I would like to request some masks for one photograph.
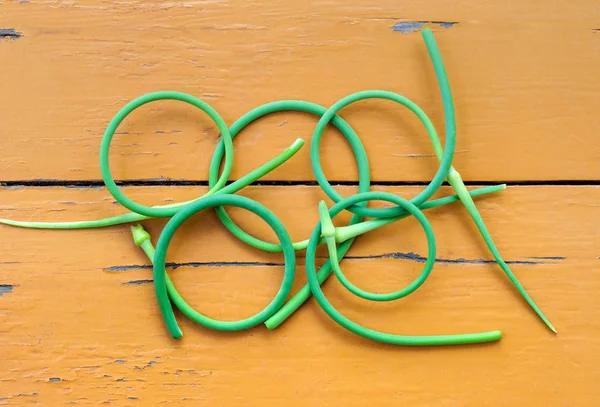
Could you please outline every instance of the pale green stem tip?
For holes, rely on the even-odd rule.
[[[139,224],[130,227],[132,234],[134,242],[136,246],[140,246],[146,241],[150,240],[150,236],[148,232]]]

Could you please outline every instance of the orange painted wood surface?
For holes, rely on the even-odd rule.
[[[419,21],[433,29],[445,62],[455,99],[459,133],[455,166],[471,185],[509,182],[507,190],[475,200],[505,260],[560,332],[552,335],[523,302],[495,263],[461,203],[427,211],[438,241],[438,261],[430,278],[416,293],[391,303],[372,303],[352,297],[333,277],[323,286],[327,297],[347,316],[370,327],[391,332],[418,335],[502,330],[502,341],[487,345],[418,349],[383,345],[365,340],[337,326],[312,299],[276,331],[261,327],[238,333],[212,332],[177,315],[185,336],[179,341],[169,339],[156,303],[149,260],[132,242],[128,225],[93,230],[51,231],[0,227],[0,405],[231,406],[513,406],[599,406],[600,268],[600,146],[598,110],[600,106],[600,7],[593,1],[560,2],[375,1],[197,1],[184,2],[40,1],[0,1],[0,139],[0,218],[48,221],[97,219],[126,212],[99,183],[98,150],[104,127],[122,105],[145,92],[167,89],[189,92],[211,103],[229,124],[257,105],[277,99],[305,99],[327,106],[353,91],[375,88],[396,91],[414,100],[428,113],[443,137],[443,112],[437,84],[419,32]],[[207,165],[219,133],[206,116],[172,101],[142,108],[125,122],[114,142],[110,161],[127,194],[145,204],[166,204],[193,198],[206,191]],[[212,317],[228,319],[247,317],[267,304],[280,285],[283,256],[253,250],[230,235],[210,210],[194,217],[177,233],[169,253],[173,282],[194,307]],[[438,167],[424,130],[411,114],[388,102],[367,101],[340,112],[360,134],[371,161],[373,188],[408,197],[416,196]],[[382,292],[406,286],[420,271],[427,247],[423,232],[412,218],[358,238],[342,265],[349,278],[362,288]],[[295,241],[306,238],[318,220],[317,203],[326,196],[314,183],[306,146],[298,155],[264,179],[272,181],[240,192],[268,206],[284,223]],[[236,139],[233,180],[282,152],[297,136],[309,141],[317,119],[296,113],[280,113],[254,123]],[[356,169],[342,135],[327,130],[322,151],[325,172],[345,197],[355,192]],[[261,238],[274,239],[266,224],[239,210],[230,210],[234,219]],[[294,292],[306,282],[303,254],[299,253]],[[166,220],[141,222],[156,240]],[[449,187],[441,188],[438,197],[453,193]],[[335,220],[341,225],[350,218],[344,213]]]
[[[600,32],[600,12],[595,1],[579,1],[568,7],[543,1],[514,1],[510,3],[453,1],[440,2],[354,1],[306,2],[262,1],[168,2],[50,1],[4,2],[0,26],[22,34],[21,39],[0,41],[2,89],[2,135],[6,139],[0,164],[4,180],[63,179],[75,180],[100,179],[97,158],[100,138],[110,118],[128,101],[147,92],[168,89],[188,92],[209,101],[229,124],[257,105],[278,99],[304,99],[328,106],[347,94],[366,89],[389,89],[413,99],[427,112],[443,135],[442,107],[435,77],[419,32],[403,33],[392,29],[397,22],[426,20],[457,22],[448,29],[433,25],[447,69],[455,98],[459,134],[455,164],[467,180],[588,180],[600,178],[598,125],[600,121],[596,112],[600,104]],[[217,131],[207,117],[174,103],[156,103],[131,116],[115,143],[113,154],[118,179],[170,178],[204,180]],[[373,179],[383,181],[423,181],[431,178],[437,163],[421,125],[401,107],[388,103],[363,102],[342,112],[359,133],[374,163]],[[309,139],[316,120],[296,114],[279,114],[255,124],[240,136],[234,177],[247,173],[297,137]],[[344,164],[331,169],[330,179],[351,180],[356,178],[349,151],[340,154],[341,139],[327,136],[324,157]],[[306,150],[300,159],[290,163],[285,171],[274,172],[269,179],[312,179]],[[125,164],[122,156],[134,156],[136,165]]]
[[[236,334],[210,332],[178,316],[185,334],[181,342],[169,339],[156,306],[148,260],[132,243],[128,226],[79,231],[39,231],[3,228],[2,282],[10,283],[10,290],[2,295],[1,337],[4,354],[0,387],[6,403],[41,402],[50,406],[70,402],[95,404],[110,401],[118,405],[166,403],[172,405],[320,405],[363,406],[366,398],[379,405],[565,405],[593,406],[598,399],[597,383],[600,378],[595,350],[598,345],[598,221],[599,187],[516,187],[476,201],[501,251],[527,289],[559,329],[557,337],[550,333],[525,306],[495,264],[485,263],[491,259],[463,208],[458,203],[427,212],[439,240],[438,263],[426,285],[405,299],[387,304],[375,304],[355,299],[333,280],[325,284],[326,295],[347,315],[373,328],[409,334],[455,333],[499,329],[506,335],[499,343],[482,346],[429,349],[411,349],[381,345],[359,338],[334,324],[312,300],[280,328],[271,332],[262,327]],[[191,305],[211,316],[226,319],[245,317],[267,305],[280,282],[282,256],[253,250],[228,235],[211,211],[195,216],[176,236],[168,260],[182,265],[170,274]],[[406,285],[418,274],[423,264],[411,260],[411,254],[426,255],[425,239],[415,221],[410,219],[360,238],[342,264],[349,277],[362,287],[383,292]],[[105,190],[82,188],[22,188],[3,190],[0,214],[20,219],[79,220],[123,213]],[[294,240],[305,238],[318,219],[314,206],[324,196],[317,187],[249,187],[243,194],[268,205],[289,229]],[[162,203],[192,198],[202,189],[185,187],[131,187],[125,191],[139,201]],[[260,237],[271,238],[266,226],[234,210],[231,216]],[[142,222],[156,239],[165,220],[154,220]],[[419,190],[413,187],[376,188],[409,197]],[[306,282],[300,255],[296,288]],[[352,187],[343,187],[341,193],[352,194]],[[446,186],[440,194],[452,192]]]

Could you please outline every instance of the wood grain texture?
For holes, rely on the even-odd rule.
[[[527,307],[494,262],[465,209],[458,203],[426,212],[438,239],[437,263],[429,280],[414,294],[392,303],[372,303],[355,298],[333,278],[324,285],[326,295],[346,316],[375,329],[417,335],[501,330],[505,335],[499,343],[477,346],[418,349],[388,346],[364,340],[334,324],[312,299],[273,333],[262,327],[239,333],[211,332],[176,314],[185,334],[180,342],[169,339],[156,304],[149,261],[132,242],[128,226],[76,231],[23,230],[0,225],[0,405],[226,406],[295,406],[594,407],[600,406],[599,307],[600,267],[600,140],[598,136],[600,97],[600,6],[594,1],[553,2],[541,1],[321,1],[229,0],[185,1],[60,1],[0,0],[0,141],[0,218],[54,221],[96,219],[125,212],[99,184],[98,150],[105,126],[122,105],[147,92],[168,89],[188,92],[209,102],[229,124],[259,104],[281,99],[304,99],[326,106],[355,91],[378,88],[398,92],[417,102],[429,115],[443,137],[443,111],[436,80],[419,32],[424,26],[433,28],[448,72],[456,105],[458,132],[455,166],[470,184],[510,182],[508,190],[475,200],[501,252],[531,296],[560,331],[553,336]],[[124,192],[144,204],[164,204],[193,198],[205,191],[208,163],[219,134],[205,115],[174,102],[160,102],[139,109],[122,124],[112,146],[111,161],[116,179],[130,181]],[[249,248],[228,234],[210,210],[194,217],[177,233],[168,255],[171,277],[189,303],[208,315],[228,320],[248,316],[268,304],[280,284],[283,257]],[[375,188],[412,198],[433,175],[438,165],[421,124],[404,109],[389,102],[365,101],[340,112],[358,132],[369,155]],[[422,231],[412,218],[358,238],[342,266],[349,278],[362,288],[382,292],[403,287],[420,273],[427,246]],[[317,202],[326,196],[314,185],[307,147],[264,179],[275,181],[240,192],[266,205],[283,221],[295,241],[306,238],[318,220]],[[309,141],[317,119],[300,113],[278,113],[250,125],[235,141],[233,180],[264,163],[300,137]],[[322,144],[323,170],[345,197],[354,194],[357,175],[351,152],[341,135],[328,128]],[[273,233],[254,217],[233,208],[232,217],[259,237],[273,240]],[[306,282],[304,254],[299,253],[294,292]],[[142,222],[156,241],[166,219]],[[334,220],[342,226],[350,217],[344,213]]]
[[[259,104],[280,99],[305,99],[327,106],[357,90],[382,88],[402,93],[420,104],[443,134],[442,106],[435,78],[418,30],[394,29],[400,22],[429,21],[454,22],[449,28],[433,25],[452,85],[459,129],[456,165],[467,180],[594,180],[600,178],[600,141],[598,129],[600,40],[599,25],[600,9],[594,1],[579,1],[566,6],[538,1],[514,2],[421,2],[411,5],[396,1],[308,2],[301,3],[270,1],[140,2],[4,1],[0,28],[14,30],[23,36],[0,40],[2,91],[1,97],[3,152],[0,163],[3,180],[67,179],[72,180],[99,179],[97,156],[99,141],[109,120],[125,102],[150,91],[169,89],[188,92],[209,101],[229,123]],[[157,103],[137,112],[124,124],[114,146],[113,161],[118,179],[168,178],[206,180],[207,162],[217,136],[214,125],[203,115],[174,103]],[[359,132],[373,163],[373,179],[383,181],[428,180],[438,166],[429,142],[416,118],[392,103],[363,102],[341,112]],[[282,113],[256,123],[239,137],[234,178],[267,160],[297,137],[310,138],[316,120],[298,114]],[[323,148],[330,179],[353,180],[356,176],[351,156],[340,137],[327,136]],[[272,173],[269,179],[313,179],[306,150],[286,170]]]
[[[178,316],[185,335],[181,341],[169,340],[156,306],[148,261],[131,241],[128,226],[69,232],[1,228],[4,251],[0,283],[12,288],[0,296],[0,344],[5,356],[0,368],[0,399],[6,404],[25,405],[36,401],[43,405],[75,404],[154,405],[306,405],[363,406],[367,398],[378,405],[522,406],[595,406],[599,398],[596,384],[600,378],[597,366],[598,326],[598,242],[600,231],[597,215],[600,187],[512,187],[501,193],[476,200],[499,248],[527,289],[559,329],[558,337],[550,334],[516,294],[489,255],[460,203],[427,212],[439,241],[438,264],[424,286],[404,300],[379,305],[356,299],[333,280],[324,286],[328,297],[348,316],[374,328],[409,334],[455,333],[499,329],[506,335],[499,343],[484,346],[426,349],[411,349],[378,345],[345,331],[328,318],[312,300],[280,328],[270,333],[262,327],[236,334],[210,332]],[[193,217],[177,234],[168,258],[178,266],[170,275],[193,306],[216,318],[231,319],[248,316],[268,303],[280,282],[282,256],[252,250],[231,237],[210,211]],[[412,218],[359,238],[342,266],[352,280],[364,288],[386,291],[406,285],[424,265],[410,259],[427,254],[424,236]],[[89,188],[2,188],[0,215],[17,219],[70,220],[97,218],[124,212],[103,189]],[[250,187],[242,193],[267,205],[284,223],[295,240],[307,236],[317,220],[316,202],[324,197],[317,187]],[[146,203],[172,202],[195,197],[203,188],[165,187],[130,187],[125,193]],[[233,209],[232,216],[260,237],[271,238],[266,225]],[[408,197],[419,191],[413,187],[377,188]],[[143,222],[156,239],[165,220]],[[296,287],[304,283],[304,258],[300,254]],[[339,190],[346,196],[354,190],[345,186]],[[339,225],[349,219],[340,215]]]

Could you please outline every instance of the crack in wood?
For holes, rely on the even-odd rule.
[[[17,31],[13,28],[5,28],[7,29],[0,28],[0,39],[6,39],[15,40],[20,38],[23,37],[23,33]]]
[[[37,179],[32,180],[24,180],[0,181],[0,187],[8,189],[17,189],[29,187],[61,187],[83,189],[104,189],[104,181],[95,179],[81,180]],[[488,186],[502,184],[509,186],[600,186],[600,180],[540,180],[464,180],[465,186]],[[173,179],[161,177],[160,178],[137,179],[116,181],[117,185],[123,187],[144,186],[155,187],[186,186],[208,186],[208,181],[185,179]],[[255,182],[251,186],[277,187],[282,186],[318,186],[317,181],[305,180],[260,180]],[[412,186],[419,187],[428,186],[428,181],[372,181],[371,186]],[[358,186],[358,181],[328,180],[332,186]],[[236,180],[230,180],[229,184]]]
[[[413,252],[403,253],[405,252],[394,252],[392,253],[386,253],[378,255],[356,256],[345,256],[344,259],[351,260],[390,259],[408,260],[420,263],[426,263],[427,258]],[[496,260],[478,259],[472,259],[458,258],[454,259],[442,258],[436,258],[436,263],[447,264],[495,264]],[[528,257],[531,259],[539,259],[537,260],[510,260],[506,261],[507,264],[520,265],[533,265],[546,264],[550,263],[549,260],[559,261],[565,260],[565,257]],[[547,260],[549,261],[539,261],[541,260]]]
[[[395,23],[392,28],[395,32],[399,32],[405,34],[416,32],[421,30],[427,25],[433,25],[439,28],[448,29],[459,23],[457,22],[435,21],[400,21]]]
[[[0,284],[0,297],[4,295],[12,292],[15,286],[11,284]]]
[[[284,266],[284,263],[264,262],[259,262],[219,261],[215,261],[211,262],[187,262],[183,263],[173,262],[166,263],[166,268],[174,270],[180,267],[225,267],[229,266],[234,267],[253,267],[257,266],[268,267],[277,267]],[[113,266],[102,269],[105,271],[114,272],[124,272],[134,270],[143,270],[152,269],[153,265],[126,265],[122,266]]]

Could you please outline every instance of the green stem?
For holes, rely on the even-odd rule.
[[[147,231],[139,224],[131,227],[131,230],[134,242],[138,246],[142,248],[152,264],[154,264],[155,249],[151,241],[151,237]],[[187,305],[175,288],[167,273],[165,273],[165,279],[167,291],[172,301],[178,304],[183,304]]]
[[[550,329],[555,333],[558,332],[540,309],[534,302],[517,279],[506,263],[502,258],[486,227],[484,222],[473,201],[459,173],[452,167],[447,177],[448,181],[456,192],[465,207],[476,225],[491,253],[501,268],[518,291],[525,300],[547,326]]]
[[[297,153],[301,149],[305,141],[299,138],[294,143],[278,156],[250,172],[234,182],[217,191],[212,190],[198,198],[193,200],[160,206],[158,207],[177,207],[186,205],[210,195],[225,194],[232,194],[238,191],[259,179],[283,164]],[[65,222],[36,222],[18,221],[6,219],[0,219],[0,224],[4,224],[17,227],[39,229],[58,229],[63,230],[93,228],[105,227],[151,219],[151,217],[131,212],[122,215],[100,219],[100,220]]]
[[[501,268],[526,301],[542,320],[553,332],[557,332],[553,325],[548,320],[526,292],[500,255],[471,197],[468,193],[459,173],[455,170],[453,166],[450,166],[447,177],[447,179],[459,197],[475,223],[491,253]],[[426,29],[422,33],[437,73],[442,94],[445,116],[447,121],[447,125],[451,133],[455,133],[455,115],[453,102],[449,83],[435,40],[431,31]],[[440,142],[432,139],[434,151],[439,161],[442,162],[443,154],[443,150]]]
[[[332,220],[329,214],[329,211],[324,201],[319,201],[318,208],[320,217],[321,227],[321,233],[322,237],[321,240],[324,239],[327,245],[328,250],[329,254],[329,258],[335,272],[341,274],[338,257],[337,258],[336,235],[336,229],[333,224]]]
[[[408,212],[395,217],[374,219],[366,221],[353,225],[338,227],[335,230],[335,234],[336,242],[341,242],[384,226],[405,218],[411,216]],[[419,210],[423,210],[437,207],[460,200],[459,195],[450,196],[425,202],[425,203],[419,206]],[[474,197],[503,190],[506,188],[506,184],[501,184],[482,188],[470,191],[467,191],[470,197]]]
[[[145,220],[150,218],[139,214],[130,212],[126,214],[97,220],[87,221],[61,222],[40,222],[18,221],[7,219],[0,219],[1,224],[24,228],[39,229],[45,229],[68,230],[75,229],[98,228],[112,226],[120,224],[135,222]]]
[[[347,240],[379,228],[402,219],[409,217],[410,213],[403,213],[402,215],[394,216],[387,218],[381,218],[369,220],[352,225],[335,227],[335,242],[341,243]],[[420,210],[435,208],[454,202],[461,201],[457,194],[429,201],[419,206]],[[498,192],[506,189],[506,184],[501,184],[482,188],[475,189],[467,192],[473,197]],[[305,250],[308,245],[308,239],[294,243],[294,250],[298,251]],[[276,243],[271,243],[267,250],[274,253],[281,252],[281,246]],[[325,244],[325,238],[321,238],[318,244]]]
[[[282,323],[302,305],[311,295],[311,291],[309,285],[304,285],[300,290],[271,317],[265,321],[266,327],[271,330],[277,327]],[[332,264],[329,258],[317,272],[317,277],[319,284],[322,284],[332,272]],[[339,245],[337,249],[337,258],[343,258],[351,246],[354,239],[352,238]]]
[[[371,220],[363,222],[350,226],[335,228],[335,235],[337,243],[341,243],[337,248],[336,254],[338,259],[345,256],[354,240],[354,237],[362,233],[376,229],[394,221],[410,215],[407,214],[396,217]],[[273,329],[277,327],[296,311],[312,295],[308,285],[304,285],[282,308],[265,322],[268,329]],[[419,209],[430,209],[460,200],[457,194],[452,196],[446,197],[426,202],[419,207]],[[320,285],[324,282],[332,272],[332,266],[331,259],[328,259],[317,272],[317,278]],[[467,192],[473,197],[506,189],[506,184],[491,186]],[[297,243],[305,249],[304,241]],[[324,244],[324,238],[319,242]]]

